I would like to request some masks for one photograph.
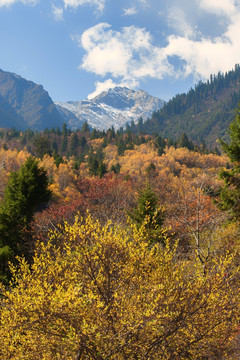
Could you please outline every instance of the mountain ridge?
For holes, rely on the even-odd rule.
[[[2,115],[0,121],[0,126],[5,127],[15,127],[22,130],[30,127],[33,130],[43,130],[46,128],[60,126],[63,124],[64,120],[56,108],[47,91],[42,86],[31,81],[27,80],[16,74],[4,71],[0,69],[0,89],[1,111]],[[8,122],[9,115],[12,121]]]
[[[235,68],[224,74],[211,75],[209,80],[205,83],[199,82],[194,89],[191,88],[188,93],[178,94],[170,100],[159,110],[153,113],[150,119],[140,126],[131,126],[129,129],[135,132],[143,132],[146,134],[152,134],[156,133],[166,138],[178,139],[181,134],[186,133],[189,138],[198,143],[205,142],[209,147],[214,147],[218,138],[228,139],[228,129],[231,122],[235,116],[235,111],[240,101],[240,66],[237,64]]]
[[[126,87],[121,87],[117,86],[101,93],[92,99],[90,101],[89,99],[80,101],[56,102],[55,103],[60,112],[65,109],[71,112],[78,120],[69,119],[68,123],[72,129],[77,129],[83,123],[87,121],[90,126],[100,130],[105,130],[113,126],[116,129],[124,126],[132,121],[135,123],[142,117],[144,121],[153,114],[152,113],[162,107],[164,103],[164,101],[150,95],[144,90],[131,90]]]
[[[57,102],[54,104],[47,91],[44,90],[43,86],[27,80],[18,75],[0,70],[0,127],[7,128],[15,128],[19,130],[31,129],[41,131],[46,128],[61,127],[64,121],[71,130],[80,129],[86,120],[90,127],[102,130],[107,130],[113,126],[116,130],[128,124],[128,130],[139,133],[152,134],[158,134],[165,138],[178,139],[184,132],[192,140],[198,144],[204,142],[212,148],[216,145],[216,140],[220,137],[227,141],[227,132],[230,123],[235,116],[235,109],[240,101],[240,66],[236,65],[234,69],[224,74],[212,75],[206,83],[200,82],[194,88],[183,94],[178,94],[166,102],[150,95],[145,90],[131,90],[125,87],[116,87],[103,92],[94,98],[80,101]]]

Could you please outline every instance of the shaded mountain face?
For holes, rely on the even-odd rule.
[[[52,100],[48,94],[43,88],[42,85],[38,85],[33,82],[24,79],[18,75],[0,70],[0,127],[14,127],[18,129],[23,129],[30,128],[33,130],[43,130],[46,128],[50,128],[59,126],[61,127],[64,121],[63,117],[58,111]]]
[[[114,126],[115,129],[122,127],[131,122],[137,123],[140,117],[142,117],[144,121],[151,116],[153,112],[159,110],[164,105],[164,101],[150,95],[146,92],[141,90],[137,91],[131,90],[125,87],[116,87],[103,92],[94,98],[90,100],[62,102],[57,102],[55,103],[60,112],[64,109],[69,110],[69,118],[66,117],[65,120],[70,128],[75,129],[80,128],[83,122],[87,121],[90,126],[100,130],[104,130]],[[71,112],[75,117],[75,120],[70,114]]]
[[[3,128],[12,128],[14,127],[19,129],[20,130],[24,129],[23,125],[23,121],[21,117],[16,112],[0,94],[0,127]]]

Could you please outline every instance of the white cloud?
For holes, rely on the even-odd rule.
[[[163,75],[170,74],[172,70],[172,66],[166,62],[166,57],[161,49],[153,46],[151,36],[146,30],[132,26],[123,28],[121,32],[113,31],[109,24],[101,23],[85,31],[81,38],[81,46],[85,49],[86,53],[80,67],[85,70],[92,72],[103,77],[110,76],[122,83],[128,84],[129,88],[138,86],[140,80],[147,77],[158,78],[162,78]]]
[[[52,12],[55,20],[58,21],[62,21],[63,19],[63,9],[54,5],[52,5]]]
[[[126,67],[130,57],[131,56],[127,48],[119,36],[115,36],[114,32],[108,29],[110,25],[102,23],[84,32],[81,39],[83,48],[87,51],[87,55],[84,56],[82,65],[81,67],[86,70],[104,76],[108,73],[112,74],[116,77],[120,76],[124,76],[126,71]]]
[[[96,7],[99,12],[102,13],[105,7],[106,0],[63,0],[64,2],[65,8],[70,7],[76,8],[82,5],[88,4],[92,6]]]
[[[184,70],[179,70],[179,75],[181,72],[183,76],[187,76],[191,74],[198,78],[207,79],[211,73],[215,73],[219,71],[224,71],[228,70],[232,68],[233,64],[238,62],[238,58],[233,54],[237,55],[235,50],[230,43],[223,43],[220,38],[214,42],[205,38],[200,41],[195,41],[187,38],[181,37],[171,36],[169,39],[169,43],[166,48],[166,52],[167,56],[176,56],[185,62]],[[224,56],[224,54],[228,54],[228,56]],[[233,60],[235,57],[235,61]]]
[[[176,56],[185,62],[185,67],[182,75],[186,76],[190,74],[202,79],[207,79],[211,73],[224,72],[230,70],[235,64],[239,62],[240,17],[240,12],[236,4],[233,0],[199,0],[199,6],[207,12],[212,12],[216,15],[225,16],[228,20],[228,24],[224,33],[217,37],[212,38],[208,37],[198,36],[198,40],[191,39],[187,36],[173,35],[168,37],[168,44],[166,48],[166,52],[167,56]]]
[[[122,15],[126,16],[129,16],[134,15],[138,13],[137,9],[134,7],[130,7],[132,8],[123,9],[124,14]]]
[[[237,5],[240,1],[228,0],[196,0],[199,9],[209,14],[215,14],[214,21],[221,21],[224,16],[227,21],[224,25],[221,36],[204,36],[199,29],[190,25],[186,18],[186,14],[177,6],[170,8],[168,19],[169,23],[175,30],[175,34],[169,35],[166,39],[167,44],[163,47],[155,45],[152,36],[146,29],[133,26],[125,27],[118,31],[114,31],[108,23],[101,23],[85,31],[80,38],[79,43],[85,51],[80,68],[93,73],[103,78],[102,82],[96,83],[96,90],[91,96],[95,95],[101,91],[118,84],[123,84],[129,87],[138,87],[141,81],[149,78],[162,79],[167,76],[175,78],[192,75],[197,79],[207,79],[211,73],[224,72],[230,70],[239,60],[240,18],[240,10]],[[221,14],[221,19],[217,17]]]
[[[111,79],[107,79],[106,81],[102,82],[96,82],[95,84],[96,90],[92,93],[88,95],[88,99],[92,99],[93,98],[102,92],[107,90],[111,88],[113,88],[117,86],[129,86],[129,84],[125,83],[116,83]]]
[[[150,6],[150,1],[152,0],[135,0],[134,4],[136,5],[128,8],[123,8],[123,16],[130,16],[138,14],[140,10],[144,9]]]
[[[169,11],[168,16],[168,20],[169,26],[175,29],[178,34],[188,38],[193,38],[196,36],[196,32],[191,26],[187,20],[185,16],[185,14],[183,10],[177,7],[171,7]]]
[[[25,5],[36,5],[38,1],[39,0],[0,0],[0,7],[9,6],[14,4],[18,2],[23,3]]]
[[[231,15],[235,13],[236,9],[234,0],[198,0],[199,6],[202,9],[211,13],[221,15]]]

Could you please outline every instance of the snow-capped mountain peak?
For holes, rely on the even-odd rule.
[[[101,93],[92,99],[80,101],[58,102],[55,103],[60,112],[65,114],[65,120],[68,124],[70,128],[75,129],[80,128],[85,121],[86,121],[93,127],[100,130],[105,130],[112,126],[116,129],[123,127],[129,122],[133,121],[136,123],[141,116],[145,120],[152,115],[153,112],[160,109],[163,105],[164,101],[150,95],[146,92],[142,90],[137,91],[128,89],[127,87],[115,87]]]

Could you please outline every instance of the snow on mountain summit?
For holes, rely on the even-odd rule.
[[[128,89],[127,87],[115,87],[101,93],[92,99],[91,100],[60,102],[56,102],[55,104],[60,112],[65,112],[65,120],[70,128],[74,129],[81,128],[83,122],[87,121],[90,126],[100,130],[105,130],[112,126],[116,129],[122,127],[133,120],[136,124],[140,117],[142,117],[144,121],[151,116],[153,112],[160,109],[163,105],[164,101],[150,95],[146,92],[142,90],[137,91]]]

